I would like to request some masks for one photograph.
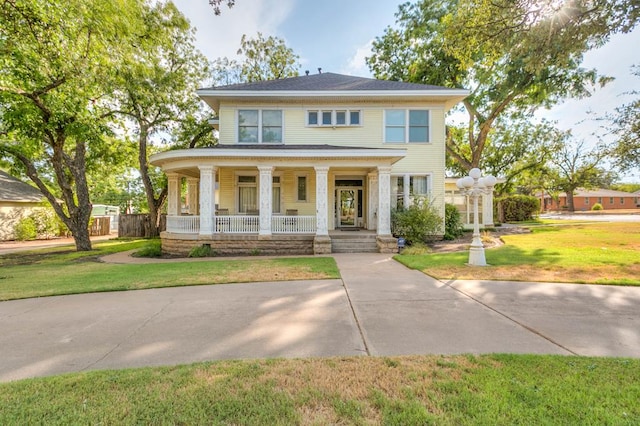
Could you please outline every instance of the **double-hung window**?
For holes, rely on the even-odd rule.
[[[240,175],[237,177],[238,193],[238,213],[246,213],[249,211],[258,209],[257,189],[257,175]]]
[[[426,143],[430,141],[429,134],[429,110],[408,110],[394,109],[392,110],[385,110],[385,142],[390,143]]]
[[[238,141],[241,143],[283,143],[283,119],[282,110],[266,110],[244,109],[238,111]]]

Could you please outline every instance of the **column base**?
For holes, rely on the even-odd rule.
[[[314,254],[316,255],[327,254],[331,254],[332,252],[331,238],[327,235],[315,235],[313,245]]]
[[[376,240],[379,253],[398,253],[397,239],[391,235],[377,235]]]

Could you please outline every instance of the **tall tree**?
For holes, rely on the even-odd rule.
[[[209,5],[212,6],[213,10],[216,15],[220,15],[222,11],[220,6],[224,3],[225,3],[225,0],[209,0]],[[226,5],[230,8],[235,5],[235,0],[226,0]]]
[[[539,106],[550,106],[566,96],[588,96],[595,82],[605,83],[607,78],[599,77],[595,70],[581,68],[582,54],[605,43],[612,34],[631,30],[637,24],[640,5],[635,0],[593,0],[584,2],[548,0],[496,0],[490,1],[464,0],[421,0],[416,3],[401,5],[397,14],[397,28],[387,28],[383,36],[376,39],[368,64],[378,78],[469,88],[472,93],[462,102],[469,118],[464,142],[447,132],[446,147],[449,156],[467,170],[480,165],[490,131],[504,114],[526,116]]]
[[[171,135],[181,132],[183,136],[189,135],[191,147],[211,136],[211,130],[200,112],[200,102],[194,93],[208,73],[206,58],[194,46],[194,33],[188,21],[178,10],[172,2],[158,2],[144,7],[144,28],[139,40],[139,48],[130,58],[119,74],[119,83],[122,88],[114,93],[120,105],[116,113],[125,118],[125,124],[137,136],[138,148],[138,166],[145,193],[152,226],[151,235],[158,235],[161,207],[167,196],[166,182],[151,169],[148,160],[149,156],[162,142],[176,144]]]
[[[239,59],[220,58],[214,61],[212,76],[214,85],[224,85],[269,80],[299,76],[299,56],[295,54],[291,48],[287,47],[284,40],[273,36],[265,37],[259,31],[255,38],[249,38],[246,34],[241,37],[240,46],[237,52]]]
[[[109,152],[106,137],[109,131],[101,101],[114,90],[114,75],[132,45],[131,35],[139,25],[139,1],[121,2],[107,2],[91,0],[54,0],[46,2],[31,0],[4,0],[0,9],[0,130],[3,136],[0,142],[0,154],[8,158],[32,180],[51,204],[58,216],[72,232],[77,250],[91,250],[88,228],[91,211],[91,204],[86,169],[106,158]]]
[[[600,187],[609,187],[617,177],[613,172],[606,170],[603,166],[603,160],[607,155],[607,150],[596,148],[587,150],[585,142],[572,143],[568,142],[571,135],[568,131],[562,135],[563,148],[554,154],[549,161],[549,173],[550,193],[561,191],[566,193],[568,210],[571,212],[575,211],[573,196],[578,188],[590,189]]]
[[[616,138],[613,148],[612,154],[614,157],[616,166],[623,171],[628,171],[634,169],[640,169],[640,98],[635,100],[616,109],[616,113],[611,118],[613,122],[613,131]],[[640,66],[634,66],[633,73],[640,78]],[[637,96],[640,95],[639,91],[633,91],[628,94]]]

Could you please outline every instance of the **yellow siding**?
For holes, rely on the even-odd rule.
[[[343,104],[339,103],[323,104],[309,104],[289,102],[284,104],[264,103],[247,103],[238,102],[222,104],[219,112],[220,130],[220,144],[236,144],[236,123],[237,109],[250,108],[254,109],[269,108],[279,108],[283,109],[284,123],[284,145],[330,145],[375,148],[406,149],[407,156],[393,165],[392,174],[416,173],[431,174],[432,192],[436,206],[444,215],[445,135],[445,116],[444,104],[397,103],[391,104]],[[384,110],[392,108],[422,108],[430,110],[430,144],[384,144]],[[282,181],[283,213],[288,209],[298,209],[299,215],[315,215],[315,171],[310,168],[306,170],[309,181],[308,200],[305,204],[296,202],[295,176],[298,170],[283,169]],[[360,110],[362,126],[349,127],[306,127],[306,111],[315,109],[335,110],[342,109]],[[235,211],[235,176],[232,171],[228,170],[221,173],[220,206],[229,208],[230,212]],[[329,176],[329,227],[333,228],[333,217],[334,193],[332,169]]]

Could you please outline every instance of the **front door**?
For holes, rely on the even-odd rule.
[[[355,227],[358,209],[358,204],[357,189],[338,189],[338,219],[339,227]]]

